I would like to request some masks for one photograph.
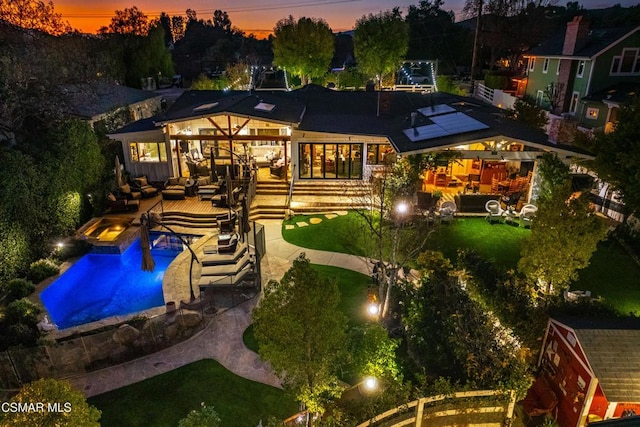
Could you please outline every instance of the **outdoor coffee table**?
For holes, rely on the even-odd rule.
[[[515,223],[517,219],[518,215],[518,214],[515,210],[511,209],[506,209],[503,213],[505,223]]]

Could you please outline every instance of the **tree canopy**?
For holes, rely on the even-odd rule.
[[[293,265],[285,274],[280,282],[272,280],[267,284],[260,306],[255,309],[253,315],[256,337],[260,343],[259,352],[262,357],[270,362],[276,372],[283,380],[285,386],[293,391],[312,413],[322,413],[327,401],[341,393],[336,374],[339,357],[345,347],[346,318],[338,309],[340,295],[336,281],[321,278],[311,265],[303,252],[293,261]]]
[[[390,11],[381,12],[375,15],[371,14],[362,17],[356,21],[354,40],[354,52],[358,67],[363,73],[371,78],[378,78],[380,82],[386,74],[393,73],[396,69],[408,50],[409,34],[408,24],[402,19],[398,7]]]
[[[613,132],[606,134],[602,133],[597,135],[588,148],[597,155],[593,166],[599,177],[613,185],[617,189],[621,191],[625,205],[630,213],[637,212],[640,207],[640,189],[637,184],[640,180],[640,170],[638,166],[640,159],[640,150],[637,143],[640,139],[640,100],[636,100],[633,104],[624,107],[620,109],[617,123]]]
[[[98,33],[105,34],[109,33],[116,34],[124,34],[140,36],[146,35],[149,29],[149,21],[147,16],[135,6],[131,8],[126,8],[123,10],[116,10],[114,15],[111,19],[109,26],[100,28]]]
[[[54,426],[65,427],[100,427],[99,420],[102,412],[88,404],[83,394],[72,388],[70,382],[48,378],[38,380],[23,386],[17,395],[11,398],[9,403],[34,404],[41,403],[45,405],[44,410],[8,412],[3,411],[0,417],[3,426],[21,426],[44,427]],[[50,408],[47,404],[58,405]]]
[[[273,48],[274,59],[273,64],[286,69],[294,75],[300,76],[302,84],[309,84],[312,79],[322,77],[327,73],[334,51],[334,37],[331,29],[323,19],[302,17],[296,21],[292,15],[277,22],[274,29]]]
[[[40,31],[48,33],[52,35],[59,35],[71,32],[72,28],[68,22],[64,21],[60,13],[55,12],[54,5],[52,1],[47,2],[35,0],[0,0],[0,20],[22,28]]]
[[[541,173],[547,172],[546,176],[541,176],[544,180],[555,184],[542,186],[548,190],[542,192],[538,202],[538,207],[531,234],[523,243],[522,256],[518,264],[518,270],[538,286],[539,292],[543,295],[556,295],[567,289],[571,282],[576,279],[578,270],[587,267],[599,241],[605,237],[607,230],[605,221],[595,216],[590,206],[588,193],[572,194],[571,181],[563,170],[561,161],[553,156],[547,156],[542,160]],[[562,180],[563,176],[568,178]]]

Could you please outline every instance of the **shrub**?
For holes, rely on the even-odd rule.
[[[24,298],[12,302],[6,306],[5,317],[6,321],[13,324],[17,323],[36,324],[37,322],[37,317],[41,310],[33,303]]]
[[[79,257],[88,253],[92,246],[92,245],[85,241],[81,240],[72,240],[64,245],[62,248],[56,249],[55,254],[56,260],[60,261],[64,261],[71,258]]]
[[[35,283],[39,283],[45,279],[59,274],[59,267],[56,263],[49,259],[41,259],[32,263],[31,263],[29,271],[29,279]]]
[[[7,303],[14,302],[12,301],[18,300],[27,296],[34,292],[35,286],[32,282],[26,279],[21,278],[11,280],[4,286],[4,290],[7,297]]]

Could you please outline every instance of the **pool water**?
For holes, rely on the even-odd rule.
[[[41,293],[41,299],[52,321],[62,329],[104,319],[112,316],[129,314],[151,308],[164,305],[162,283],[165,271],[171,262],[182,250],[182,245],[160,246],[160,249],[151,249],[155,264],[154,272],[141,271],[142,255],[139,239],[136,239],[126,251],[121,254],[105,254],[89,253],[79,260]],[[166,241],[166,238],[156,236],[150,235],[152,242]]]

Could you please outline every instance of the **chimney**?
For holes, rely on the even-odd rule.
[[[562,54],[565,55],[572,55],[583,47],[586,41],[586,39],[589,33],[589,20],[583,16],[575,16],[573,20],[567,24]]]
[[[415,127],[416,126],[417,112],[412,112],[411,115],[411,127]]]

